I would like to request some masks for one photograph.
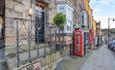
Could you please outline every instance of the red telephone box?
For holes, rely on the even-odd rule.
[[[74,32],[74,43],[73,54],[78,56],[82,56],[80,57],[84,56],[84,52],[83,39],[83,31],[80,29],[75,29]]]
[[[90,29],[89,32],[89,42],[91,46],[91,48],[94,48],[93,43],[94,45],[94,33],[93,29]]]

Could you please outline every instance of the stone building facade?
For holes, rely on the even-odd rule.
[[[49,69],[54,69],[56,64],[62,58],[62,54],[58,51],[55,51],[55,53],[52,53],[51,50],[51,45],[48,44],[52,42],[49,41],[49,35],[48,35],[50,31],[49,32],[49,23],[52,23],[52,19],[56,11],[55,8],[55,4],[54,0],[6,0],[6,9],[5,14],[6,12],[5,19],[6,19],[5,24],[6,24],[5,26],[6,30],[5,34],[6,54],[8,66],[10,70],[25,70],[29,69],[33,67],[33,69],[42,69],[40,70]],[[54,32],[52,28],[52,30],[51,32],[55,33],[55,29],[54,28]],[[57,57],[54,56],[56,55]],[[52,27],[52,25],[50,26]],[[39,39],[38,37],[39,35]]]
[[[82,8],[81,6],[82,0],[6,0],[6,9],[5,14],[6,12],[5,19],[6,19],[5,24],[6,31],[5,34],[6,53],[9,69],[13,70],[26,70],[31,68],[45,70],[54,70],[56,65],[63,57],[63,52],[67,50],[63,50],[59,51],[53,49],[56,49],[54,48],[56,43],[50,41],[54,41],[58,39],[55,34],[56,28],[53,24],[53,18],[56,14],[58,12],[58,6],[63,4],[67,6],[67,8],[71,9],[70,13],[72,14],[70,17],[70,19],[68,13],[66,13],[68,18],[68,21],[70,21],[71,23],[68,22],[65,26],[64,38],[64,44],[69,48],[72,43],[72,39],[73,27],[75,24],[75,27],[79,27],[79,26],[81,22],[82,16],[81,17],[82,13],[81,12]],[[51,40],[51,38],[50,35],[48,34],[53,33],[54,33]],[[68,29],[71,31],[66,31]],[[53,50],[52,52],[50,51]],[[64,11],[63,13],[65,13]]]
[[[61,12],[65,14],[66,16],[67,22],[66,20],[66,25],[64,27],[64,35],[65,33],[64,38],[65,43],[67,46],[71,46],[69,45],[72,44],[72,36],[74,28],[80,28],[81,23],[82,19],[81,21],[82,17],[82,12],[81,14],[82,10],[82,0],[56,0],[57,8],[57,12]]]

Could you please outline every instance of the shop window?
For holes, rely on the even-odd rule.
[[[72,21],[68,20],[67,23],[68,23],[67,27],[67,31],[71,31],[72,29]]]
[[[65,13],[65,10],[66,6],[64,5],[57,5],[57,11],[60,12]]]
[[[60,12],[64,12],[64,8],[66,7],[63,6],[61,7],[59,7]]]
[[[82,14],[82,25],[84,25],[84,16]]]
[[[69,26],[67,24],[67,31],[69,31]]]

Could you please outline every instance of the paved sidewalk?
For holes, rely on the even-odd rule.
[[[89,58],[83,65],[80,70],[115,70],[115,55],[114,57],[115,54],[115,53],[114,53],[109,50],[108,50],[106,45],[103,46],[97,50],[93,52],[93,53]]]
[[[61,62],[59,62],[56,68],[56,70],[80,70],[80,68],[83,64],[85,61],[86,63],[86,61],[92,53],[93,51],[94,50],[90,50],[89,53],[87,53],[84,57],[70,56],[69,55],[65,57],[64,58]]]

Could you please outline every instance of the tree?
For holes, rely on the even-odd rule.
[[[54,25],[55,23],[58,27],[59,31],[59,43],[60,41],[60,31],[63,30],[64,26],[66,22],[66,16],[62,13],[57,13],[55,17],[53,19]]]
[[[57,13],[55,17],[53,19],[54,24],[55,24],[61,29],[63,29],[66,22],[66,16],[62,13]]]

